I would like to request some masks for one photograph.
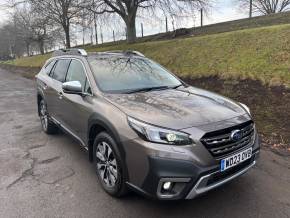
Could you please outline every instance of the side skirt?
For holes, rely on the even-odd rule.
[[[87,152],[88,150],[88,146],[86,146],[86,145],[80,137],[79,137],[66,127],[54,118],[50,116],[49,118],[53,121],[51,122],[53,122],[63,130],[77,140],[80,144],[82,148],[84,148]]]

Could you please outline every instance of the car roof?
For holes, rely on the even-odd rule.
[[[110,51],[96,52],[88,53],[83,49],[78,49],[75,48],[71,49],[63,49],[57,50],[54,52],[53,53],[53,57],[68,57],[68,56],[72,57],[76,56],[89,57],[112,56],[121,56],[126,57],[130,56],[145,57],[143,54],[137,51],[125,50],[126,51],[118,50]]]

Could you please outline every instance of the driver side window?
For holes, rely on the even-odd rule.
[[[80,61],[74,60],[72,60],[69,67],[66,78],[66,82],[73,81],[78,81],[81,83],[83,91],[84,92],[88,93],[88,89],[90,89],[88,86],[88,82],[86,76],[83,66]]]

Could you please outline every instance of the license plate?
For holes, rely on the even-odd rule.
[[[247,159],[251,158],[252,154],[252,148],[250,148],[248,149],[233,155],[227,158],[221,160],[220,166],[220,170],[221,172],[233,167],[237,165],[242,162],[246,161]]]

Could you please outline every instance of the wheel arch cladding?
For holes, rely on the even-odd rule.
[[[120,137],[116,129],[112,123],[106,118],[98,114],[95,113],[90,116],[88,123],[88,136],[87,134],[88,143],[89,159],[92,163],[93,159],[93,145],[95,137],[100,133],[104,131],[108,133],[115,141],[117,145],[122,159],[125,160],[125,151],[121,142]]]

